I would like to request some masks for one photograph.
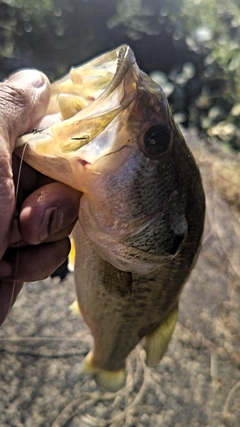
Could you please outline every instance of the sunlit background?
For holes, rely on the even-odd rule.
[[[77,65],[95,56],[124,43],[129,44],[135,53],[140,68],[149,73],[162,85],[168,96],[177,120],[186,126],[193,125],[210,136],[236,149],[240,148],[240,131],[237,126],[240,116],[240,13],[238,1],[233,0],[63,0],[0,0],[0,78],[4,78],[16,69],[24,67],[35,67],[45,72],[51,80],[62,75],[73,65]]]

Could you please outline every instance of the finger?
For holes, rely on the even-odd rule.
[[[17,218],[15,218],[13,223],[12,232],[8,247],[11,248],[18,248],[22,246],[26,246],[30,243],[24,241],[20,232],[19,227],[19,222]],[[76,223],[75,219],[73,222],[55,233],[53,233],[43,242],[46,243],[50,243],[55,242],[69,236],[71,233]],[[1,261],[0,263],[0,278],[1,276]]]
[[[44,242],[44,243],[48,243],[55,242],[64,238],[70,236],[71,233],[73,229],[75,224],[76,224],[76,219],[75,221],[66,227],[62,229],[56,233],[55,234],[51,234]]]
[[[18,190],[16,195],[17,201],[17,207],[21,206],[24,200],[34,191],[38,188],[51,182],[53,182],[53,179],[41,174],[26,163],[21,161],[19,157],[18,157],[13,153],[12,159],[13,179],[14,177],[15,188],[17,187]]]
[[[10,143],[11,151],[14,151],[15,141],[18,136],[28,132],[38,123],[45,113],[49,102],[50,94],[50,83],[47,77],[42,73],[36,70],[23,70],[14,74],[6,81],[4,83],[0,83],[0,105],[1,109],[0,116],[0,126],[1,132]]]
[[[71,231],[74,223],[77,219],[81,194],[77,191],[61,183],[56,182],[52,182],[40,188],[29,195],[22,205],[19,220],[19,227],[22,238],[25,242],[35,245],[52,238],[57,235],[62,236],[61,232],[67,230]]]
[[[42,280],[50,276],[66,259],[70,249],[70,242],[68,238],[52,243],[48,243],[35,246],[25,246],[20,248],[7,250],[4,256],[4,261],[11,266],[11,274],[6,277],[2,278],[2,281],[7,282],[28,282]]]
[[[12,152],[14,148],[16,138],[20,135],[28,131],[43,116],[48,104],[50,93],[50,86],[46,77],[42,74],[36,71],[23,71],[14,75],[6,83],[0,83],[0,204],[1,208],[0,213],[0,239],[1,243],[0,252],[0,260],[6,249],[10,235],[10,230],[15,207],[15,199],[12,169]]]
[[[31,247],[30,246],[13,250],[9,248],[5,255],[4,260],[0,262],[0,326],[1,326],[8,314],[22,288],[24,282],[42,280],[49,276],[65,261],[70,249],[70,243],[68,237],[58,242]]]
[[[23,285],[23,283],[17,283],[19,282],[11,283],[0,280],[0,326],[2,325],[5,319],[9,313],[11,309],[11,308],[15,302],[17,297],[21,290]]]

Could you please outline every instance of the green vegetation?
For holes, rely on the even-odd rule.
[[[193,125],[209,136],[229,145],[235,149],[240,150],[240,7],[239,0],[172,0],[112,0],[43,0],[39,2],[32,0],[0,0],[0,79],[20,67],[36,67],[46,72],[50,79],[54,79],[67,71],[69,66],[80,63],[94,56],[123,43],[129,43],[136,54],[140,67],[153,76],[165,89],[173,109],[180,122],[186,125]]]
[[[197,125],[199,129],[204,129],[208,135],[219,138],[223,142],[230,143],[235,149],[240,149],[240,33],[240,5],[238,0],[184,0],[182,5],[180,17],[182,27],[185,28],[185,35],[187,44],[191,50],[203,57],[204,68],[201,78],[201,92],[191,109],[191,115],[190,120]]]

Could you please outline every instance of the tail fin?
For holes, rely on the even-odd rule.
[[[91,350],[81,364],[79,373],[82,374],[94,375],[95,380],[98,386],[106,391],[113,392],[117,391],[125,385],[125,371],[124,369],[117,371],[109,371],[98,368],[93,365],[93,354]]]

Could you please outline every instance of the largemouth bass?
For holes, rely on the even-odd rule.
[[[179,297],[182,289],[196,261],[200,249],[204,223],[205,203],[204,193],[198,168],[181,132],[173,119],[163,90],[143,72],[138,68],[133,52],[128,46],[122,46],[77,68],[72,69],[68,75],[52,85],[52,95],[47,114],[40,127],[52,122],[52,126],[16,140],[16,148],[27,143],[24,152],[24,160],[39,171],[82,192],[80,203],[79,218],[74,230],[74,239],[76,246],[75,278],[77,299],[81,313],[94,338],[94,347],[82,363],[81,371],[95,375],[98,384],[108,390],[116,390],[124,384],[125,360],[133,348],[145,337],[146,363],[152,367],[159,363],[167,347],[176,323]]]

